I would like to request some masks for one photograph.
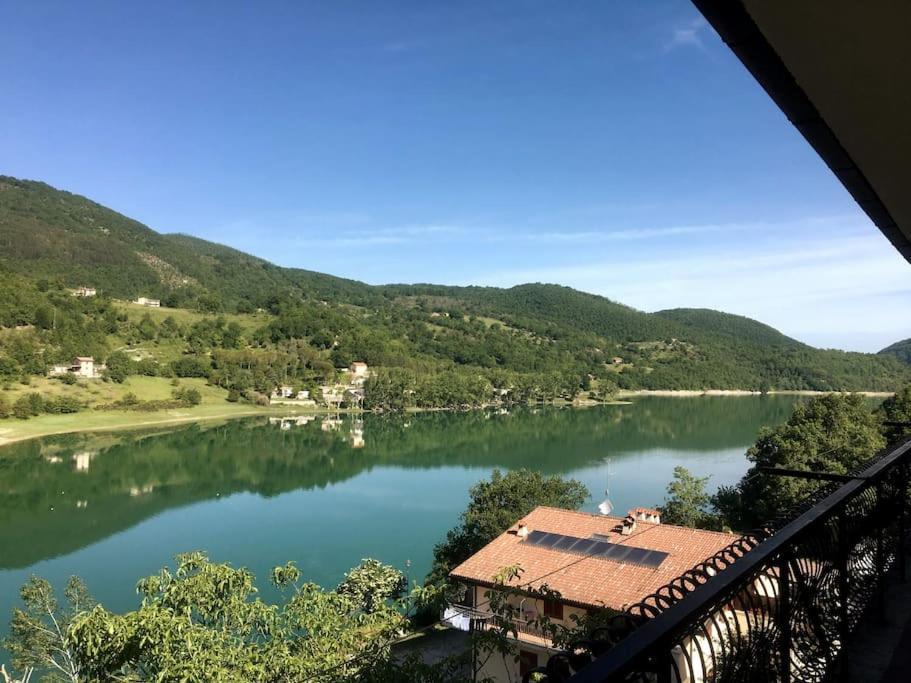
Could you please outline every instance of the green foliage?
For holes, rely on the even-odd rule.
[[[339,585],[336,590],[338,594],[346,596],[353,600],[364,612],[373,613],[389,602],[401,598],[407,589],[407,578],[399,571],[374,559],[363,559],[362,563],[345,574],[345,578]]]
[[[182,387],[173,391],[172,394],[175,400],[187,406],[195,406],[200,404],[202,399],[201,393],[198,389],[191,387]]]
[[[845,474],[869,459],[885,446],[878,417],[869,409],[862,396],[832,394],[814,398],[797,406],[789,420],[779,427],[762,431],[755,445],[748,450],[747,457],[754,464],[736,487],[722,487],[713,499],[713,503],[733,529],[747,529],[785,513],[813,493],[821,484],[816,481],[764,474],[756,468],[771,467]]]
[[[911,339],[906,339],[895,343],[879,351],[877,354],[893,356],[901,361],[905,363],[911,364]]]
[[[32,392],[21,396],[16,400],[12,407],[12,412],[13,416],[19,419],[27,419],[41,414],[44,410],[44,401],[40,394]]]
[[[906,385],[893,396],[886,399],[882,404],[877,414],[884,422],[907,423],[906,426],[896,426],[884,427],[884,432],[888,440],[894,440],[911,434],[911,385]]]
[[[580,481],[553,476],[545,476],[538,472],[524,469],[514,470],[505,474],[495,468],[489,481],[478,482],[469,490],[470,500],[465,511],[461,514],[459,525],[447,533],[446,540],[435,546],[433,566],[428,576],[428,583],[439,585],[448,580],[449,572],[535,508],[542,505],[569,509],[578,509],[590,495],[588,490]]]
[[[203,377],[208,377],[211,368],[210,363],[206,360],[196,356],[188,355],[172,362],[171,367],[176,376],[184,378]]]
[[[115,382],[122,383],[132,371],[132,362],[123,351],[116,351],[108,356],[106,367],[106,376]]]
[[[707,511],[712,498],[705,489],[710,477],[696,477],[686,468],[682,466],[675,466],[673,476],[673,480],[667,487],[668,498],[660,509],[661,513],[661,522],[695,528],[716,529],[720,526],[718,517]]]
[[[343,584],[345,591],[327,591],[311,583],[300,583],[300,571],[291,563],[272,571],[272,580],[284,597],[274,605],[258,598],[253,575],[248,570],[210,562],[203,553],[180,554],[175,569],[163,568],[160,573],[138,581],[137,590],[142,599],[139,609],[119,615],[91,602],[80,583],[72,581],[66,592],[72,607],[61,612],[47,581],[32,579],[21,593],[27,609],[15,611],[8,646],[17,667],[61,670],[68,680],[162,680],[276,681],[306,680],[318,683],[356,679],[375,663],[389,660],[389,646],[406,624],[408,610],[421,592],[400,601],[401,574],[372,560],[352,570]]]
[[[68,632],[74,618],[95,605],[82,581],[75,576],[69,580],[64,590],[65,606],[60,605],[49,582],[37,577],[32,577],[20,588],[20,598],[24,607],[14,607],[8,637],[3,644],[10,654],[14,666],[27,674],[33,670],[48,671],[49,675],[41,680],[78,682],[82,680],[82,670],[75,658]]]

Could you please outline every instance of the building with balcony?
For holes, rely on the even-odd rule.
[[[661,524],[658,511],[636,507],[625,518],[598,515],[541,506],[452,571],[450,576],[466,587],[464,603],[447,609],[448,622],[461,628],[489,628],[495,616],[490,607],[490,592],[499,590],[496,578],[504,567],[521,566],[522,574],[506,585],[521,588],[506,597],[516,632],[517,659],[478,653],[479,678],[516,682],[533,669],[544,666],[556,650],[540,617],[544,616],[552,625],[571,627],[591,612],[619,613],[726,546],[735,538],[730,534]],[[545,587],[560,597],[540,599],[540,591]]]

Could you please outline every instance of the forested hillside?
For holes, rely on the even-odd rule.
[[[907,339],[895,343],[885,348],[878,352],[878,354],[892,356],[906,363],[911,364],[911,339]]]
[[[583,392],[596,399],[618,389],[743,389],[890,390],[911,379],[911,367],[890,353],[866,354],[814,349],[754,320],[710,310],[678,309],[648,314],[598,296],[555,285],[529,284],[508,288],[401,285],[374,286],[305,270],[283,268],[230,248],[188,236],[162,234],[87,199],[35,182],[0,176],[0,380],[8,382],[45,373],[49,366],[83,354],[106,360],[119,376],[134,373],[203,377],[239,396],[251,391],[265,393],[282,381],[309,388],[332,380],[337,368],[359,359],[376,368],[367,402],[379,407],[402,407],[403,398],[426,405],[475,404],[505,394],[517,399],[571,397]],[[125,301],[141,295],[161,298],[164,307],[150,311],[128,306]],[[71,287],[97,287],[98,296],[84,299],[72,296]]]

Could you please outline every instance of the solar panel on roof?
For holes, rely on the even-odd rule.
[[[668,555],[668,553],[654,550],[651,550],[641,562],[645,566],[656,568],[661,565],[664,560]]]
[[[641,564],[643,560],[650,551],[645,550],[640,548],[630,548],[630,553],[626,556],[625,561],[631,563],[637,564]]]
[[[582,554],[589,554],[590,549],[597,543],[590,539],[578,539],[576,543],[572,545],[569,549],[572,552]]]
[[[561,535],[560,539],[552,546],[555,549],[559,549],[564,550],[568,548],[574,544],[578,540],[574,537],[569,536]]]
[[[620,545],[613,545],[607,559],[619,562],[623,562],[631,549],[631,546]]]
[[[611,543],[593,538],[582,538],[549,532],[537,531],[531,531],[524,543],[539,547],[604,559],[617,562],[657,568],[669,554],[661,551],[638,548],[620,544]]]

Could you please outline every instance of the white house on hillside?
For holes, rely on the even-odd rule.
[[[160,307],[160,300],[144,297],[138,297],[134,303],[145,306],[150,307]]]
[[[354,384],[360,385],[364,383],[369,376],[369,370],[366,362],[356,361],[349,366],[350,381]]]
[[[96,289],[91,287],[85,287],[84,286],[73,290],[73,296],[82,297],[92,297],[96,296]]]

